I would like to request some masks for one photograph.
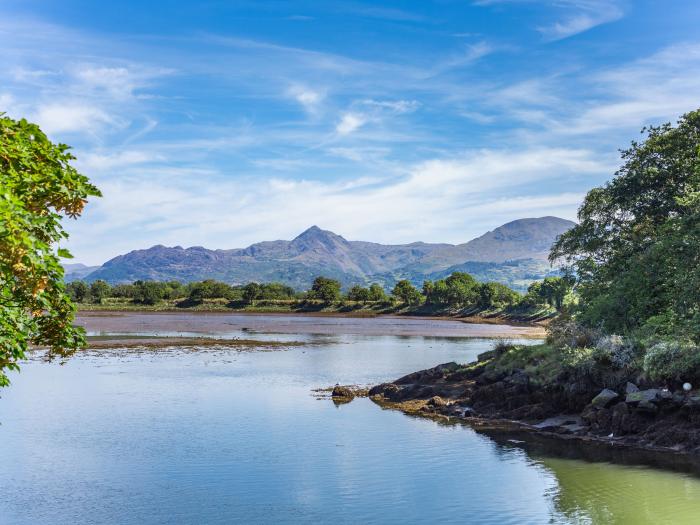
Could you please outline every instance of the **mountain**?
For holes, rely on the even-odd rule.
[[[87,266],[83,264],[79,263],[75,263],[71,264],[63,264],[64,272],[64,280],[67,282],[83,279],[93,272],[99,269],[101,266]]]
[[[191,248],[156,246],[115,257],[87,276],[88,280],[103,279],[112,283],[133,281],[138,279],[191,281],[211,278],[233,283],[280,281],[299,289],[306,289],[317,275],[323,275],[340,280],[345,286],[376,281],[388,287],[404,277],[419,284],[426,278],[432,278],[457,269],[468,271],[483,280],[498,280],[522,289],[533,280],[539,279],[553,271],[547,262],[548,251],[556,237],[573,226],[573,222],[554,217],[515,220],[466,243],[457,245],[418,242],[402,245],[389,245],[360,241],[349,241],[337,234],[312,226],[291,241],[280,240],[260,242],[243,249],[211,250],[201,247]]]

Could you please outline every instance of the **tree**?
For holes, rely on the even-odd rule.
[[[445,281],[447,288],[447,297],[449,305],[455,307],[459,308],[476,305],[479,298],[479,284],[470,274],[463,272],[453,272]]]
[[[165,295],[165,287],[162,283],[154,281],[139,281],[134,282],[134,288],[135,286],[133,302],[148,305],[155,305],[163,299]]]
[[[502,308],[516,304],[520,299],[520,294],[503,284],[495,282],[489,282],[481,284],[479,291],[479,305],[483,308]]]
[[[231,286],[223,282],[209,279],[203,281],[190,283],[189,286],[189,300],[195,302],[201,302],[205,299],[213,299],[218,298],[231,299],[233,292]]]
[[[384,289],[382,286],[376,283],[370,285],[368,292],[368,300],[374,302],[384,302],[388,299]]]
[[[111,292],[111,288],[109,284],[103,280],[96,280],[91,284],[90,289],[90,297],[92,301],[97,304],[101,304],[104,298],[108,297]]]
[[[68,237],[62,225],[64,217],[76,218],[81,214],[89,196],[100,196],[99,190],[69,164],[75,159],[65,144],[53,144],[37,126],[23,119],[16,122],[0,113],[0,387],[10,384],[5,370],[18,370],[18,361],[24,357],[30,343],[49,347],[51,355],[68,355],[84,344],[84,330],[72,326],[76,309],[67,294],[63,280],[64,272],[58,258],[70,258],[69,252],[55,246]]]
[[[72,281],[66,285],[66,291],[72,301],[80,303],[85,301],[89,293],[89,289],[87,285],[84,281]]]
[[[242,296],[244,302],[251,305],[254,301],[262,296],[262,290],[261,285],[255,282],[251,282],[243,287]]]
[[[348,300],[365,303],[365,302],[369,301],[370,291],[366,288],[358,285],[354,285],[349,291],[347,295]]]
[[[320,276],[315,279],[310,290],[310,297],[321,300],[327,303],[338,301],[341,296],[340,291],[341,287],[341,283],[336,280]]]
[[[700,339],[700,186],[700,109],[682,116],[675,127],[670,124],[645,129],[646,137],[642,142],[632,142],[631,147],[622,152],[623,164],[610,182],[589,192],[578,212],[579,224],[561,236],[553,247],[549,260],[564,262],[575,277],[579,301],[576,314],[579,321],[590,326],[599,326],[613,333],[626,333],[647,325],[661,324],[668,330],[681,332],[691,338]]]
[[[399,280],[396,284],[392,291],[392,294],[405,304],[411,306],[416,305],[421,303],[422,297],[421,293],[407,280]]]

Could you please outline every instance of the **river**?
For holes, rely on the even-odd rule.
[[[312,390],[335,384],[374,384],[447,361],[468,362],[494,342],[481,336],[486,327],[450,321],[445,333],[415,319],[395,320],[390,335],[378,335],[377,320],[364,319],[335,323],[337,328],[320,330],[308,320],[298,331],[276,327],[274,319],[253,326],[252,320],[226,320],[215,329],[206,321],[162,326],[149,331],[148,316],[142,325],[85,321],[92,334],[106,336],[127,333],[170,335],[181,332],[302,342],[284,349],[245,351],[216,347],[196,349],[172,346],[147,350],[85,351],[64,362],[26,361],[0,400],[0,524],[148,523],[473,523],[477,524],[578,523],[697,523],[700,512],[700,479],[694,473],[655,468],[629,457],[596,459],[595,455],[540,442],[536,446],[513,436],[490,436],[463,425],[447,425],[382,409],[365,398],[338,407]]]

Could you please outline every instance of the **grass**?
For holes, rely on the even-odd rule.
[[[558,377],[562,370],[562,359],[559,351],[547,344],[538,345],[510,345],[505,352],[482,363],[475,363],[472,367],[483,366],[485,370],[491,372],[495,375],[509,374],[518,369],[523,370],[534,383],[542,385],[552,383]]]

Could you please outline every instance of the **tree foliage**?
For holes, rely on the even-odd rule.
[[[339,300],[341,296],[341,283],[336,280],[320,276],[315,279],[309,292],[309,297],[313,299],[318,299],[328,303],[334,302]]]
[[[423,298],[420,292],[412,285],[410,281],[404,279],[397,282],[392,291],[392,295],[405,304],[411,306],[417,305],[421,303]]]
[[[30,344],[46,345],[54,355],[67,355],[85,343],[83,330],[72,326],[75,309],[65,289],[59,257],[71,257],[65,249],[54,250],[59,242],[68,238],[61,221],[66,217],[77,218],[82,212],[89,196],[99,196],[99,192],[86,177],[77,172],[69,163],[75,159],[65,144],[53,144],[37,126],[24,120],[15,121],[0,114],[0,387],[10,383],[4,371],[18,369],[17,362],[23,358]]]
[[[642,142],[632,142],[631,147],[622,152],[623,165],[610,182],[589,192],[579,210],[579,224],[558,239],[551,253],[551,260],[563,259],[575,274],[580,298],[578,320],[590,326],[599,326],[609,332],[626,333],[643,327],[683,333],[695,339],[700,338],[700,189],[700,110],[685,114],[674,128],[670,123],[645,129],[646,137]]]

